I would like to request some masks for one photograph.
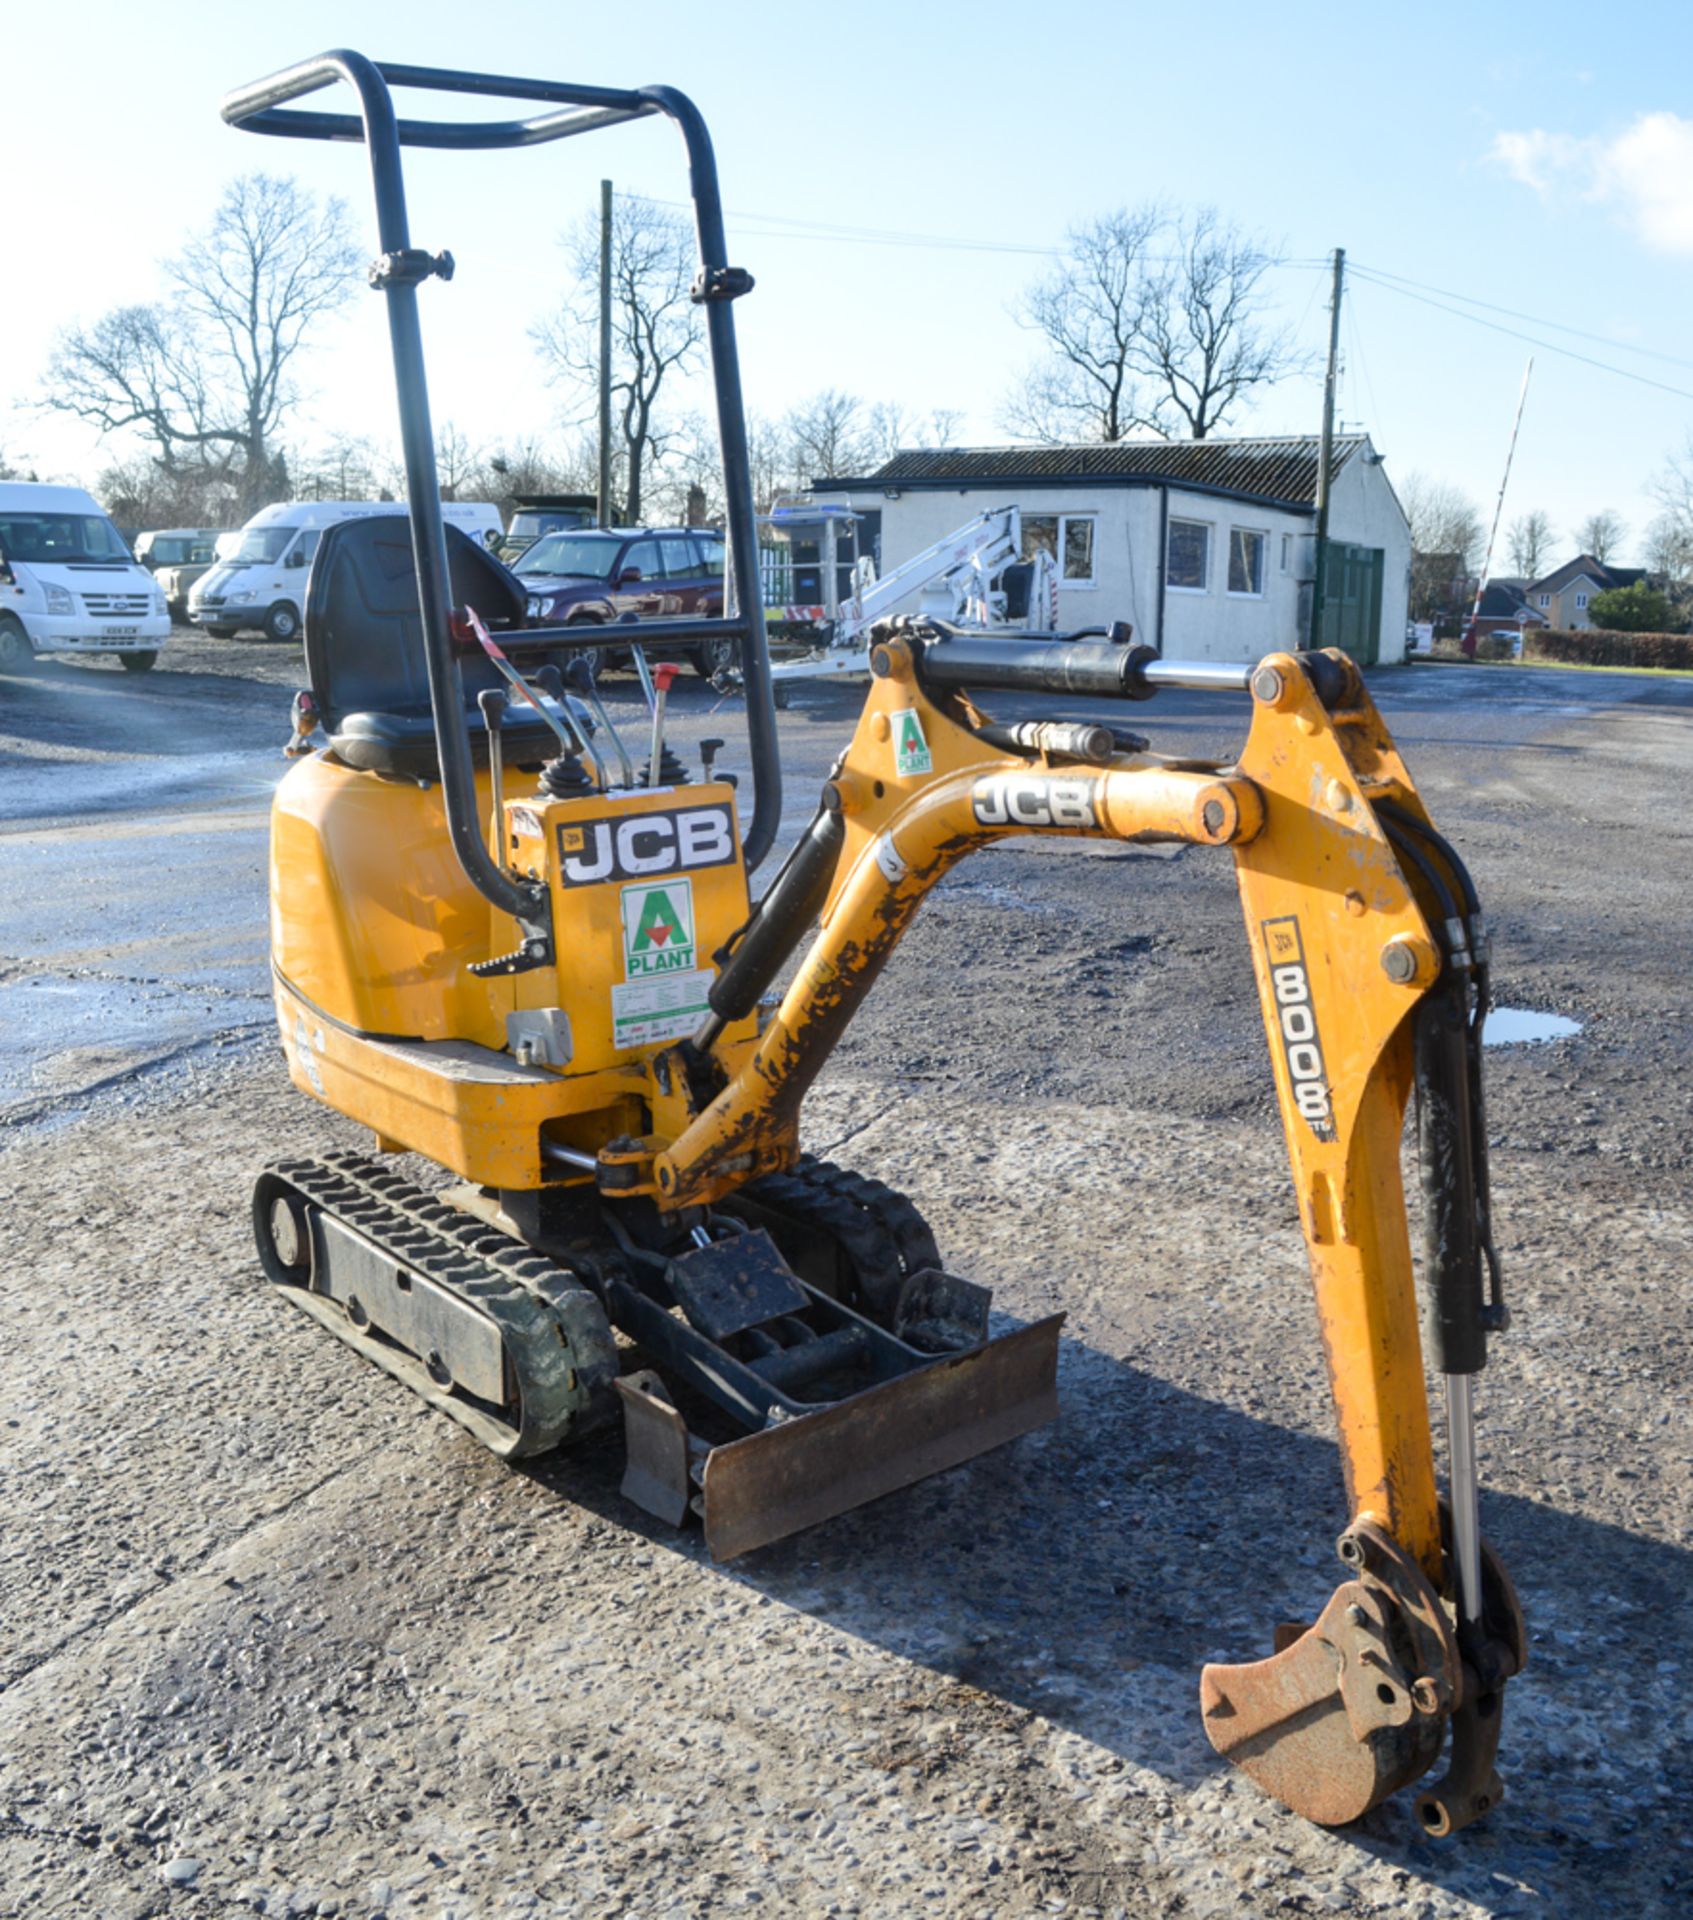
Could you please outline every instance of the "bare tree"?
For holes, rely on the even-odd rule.
[[[1544,510],[1534,509],[1516,519],[1508,529],[1508,548],[1511,567],[1515,574],[1529,580],[1539,579],[1545,571],[1554,545],[1554,530],[1550,516]]]
[[[1693,585],[1693,526],[1674,514],[1666,511],[1655,517],[1647,529],[1642,557],[1650,575],[1661,580],[1679,604],[1684,603]]]
[[[1483,538],[1482,518],[1473,501],[1457,487],[1413,471],[1405,480],[1399,492],[1410,527],[1412,550],[1410,610],[1414,619],[1429,619],[1457,613],[1471,588],[1471,576],[1479,559]]]
[[[180,463],[169,469],[146,453],[112,461],[97,474],[94,491],[119,525],[139,527],[224,527],[239,523],[240,490],[238,478],[224,466],[195,462]]]
[[[1262,246],[1222,219],[1215,208],[1200,208],[1166,229],[1175,253],[1146,286],[1132,364],[1145,374],[1157,396],[1153,414],[1161,431],[1181,422],[1194,440],[1206,439],[1249,394],[1306,365],[1287,329],[1268,330],[1262,322],[1261,282],[1273,262]]]
[[[325,445],[296,460],[295,490],[301,499],[356,500],[392,497],[395,461],[390,453],[364,437],[338,432]]]
[[[1050,354],[1005,401],[1004,422],[1013,431],[1035,440],[1084,439],[1115,443],[1137,427],[1152,427],[1156,409],[1137,386],[1137,350],[1149,283],[1157,269],[1145,258],[1168,221],[1162,206],[1150,205],[1133,210],[1121,209],[1069,231],[1063,264],[1027,290],[1012,311],[1019,324],[1043,337]]]
[[[1626,533],[1626,524],[1614,510],[1606,509],[1591,515],[1575,528],[1572,535],[1578,551],[1586,554],[1604,564],[1616,557]]]
[[[113,431],[135,428],[151,439],[167,471],[187,460],[219,461],[239,471],[244,506],[257,506],[281,477],[269,442],[296,397],[290,371],[317,325],[351,296],[358,257],[344,203],[336,199],[320,202],[292,179],[256,172],[231,182],[208,230],[164,269],[174,291],[161,303],[116,309],[89,326],[62,333],[50,367],[45,403]]]
[[[670,210],[637,198],[616,199],[612,219],[612,390],[625,522],[639,524],[649,469],[661,461],[678,426],[667,419],[660,402],[696,354],[704,332],[700,308],[690,297],[697,254],[691,226]],[[572,423],[583,426],[597,417],[598,369],[599,225],[597,216],[586,216],[563,238],[573,284],[559,311],[535,326],[531,335],[553,379],[570,391]]]
[[[1022,324],[1044,336],[1053,358],[1037,367],[1006,403],[1005,423],[1028,438],[1118,441],[1137,428],[1203,439],[1217,430],[1252,392],[1305,366],[1287,331],[1265,326],[1260,285],[1273,260],[1263,247],[1207,207],[1179,214],[1157,203],[1108,215],[1068,232],[1065,262],[1026,293],[1016,314]]]
[[[928,432],[930,444],[939,447],[948,447],[955,444],[955,437],[964,418],[963,410],[936,406],[929,414]]]
[[[519,496],[565,492],[594,493],[597,477],[597,461],[595,449],[584,436],[560,450],[550,450],[532,438],[497,447],[486,457],[488,497],[508,516]]]
[[[452,421],[446,421],[435,432],[435,454],[438,480],[443,500],[451,501],[477,498],[483,485],[483,453]]]
[[[870,449],[866,407],[858,396],[830,387],[791,408],[782,423],[788,443],[790,467],[797,482],[847,476],[866,466],[880,463]]]

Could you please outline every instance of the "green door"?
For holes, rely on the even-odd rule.
[[[1321,645],[1342,649],[1361,665],[1375,665],[1379,660],[1384,562],[1384,551],[1331,541],[1326,548],[1324,591],[1321,626]]]

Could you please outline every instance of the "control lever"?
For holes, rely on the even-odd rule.
[[[656,704],[654,681],[651,669],[643,648],[638,644],[631,647],[630,652],[635,672],[640,683],[650,712],[655,708]],[[634,616],[629,616],[631,624]]]
[[[650,789],[660,784],[665,712],[670,686],[683,669],[675,663],[659,663],[653,669],[653,680],[656,687],[647,784]]]
[[[702,782],[709,783],[714,779],[714,766],[716,757],[726,744],[722,738],[706,738],[699,743],[702,767]]]
[[[508,702],[505,694],[495,687],[479,691],[477,699],[489,740],[489,759],[492,805],[490,828],[490,853],[498,866],[506,867],[503,780],[503,720]]]
[[[598,786],[603,791],[609,790],[610,780],[604,758],[589,737],[589,728],[582,715],[572,708],[563,675],[556,664],[546,663],[533,673],[533,679],[569,716],[572,731],[580,741],[578,751],[586,756],[593,766]]]
[[[562,753],[574,758],[577,744],[525,681],[493,638],[473,607],[467,606],[453,610],[451,622],[455,637],[462,642],[472,637],[515,694],[531,706],[558,738]]]
[[[610,719],[598,691],[592,668],[586,658],[578,654],[567,663],[563,677],[571,692],[585,699],[590,706],[599,725],[609,737],[619,761],[623,787],[633,787],[635,783],[633,764],[621,739]]]

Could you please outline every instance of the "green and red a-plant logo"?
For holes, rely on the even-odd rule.
[[[931,773],[933,768],[932,756],[924,733],[919,713],[914,708],[896,711],[892,716],[895,771],[897,777]]]
[[[693,971],[696,967],[696,942],[691,882],[686,879],[673,879],[623,888],[621,896],[626,978],[635,979]]]

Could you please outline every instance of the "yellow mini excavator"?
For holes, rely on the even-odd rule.
[[[1357,670],[1338,652],[1275,653],[1252,669],[1167,662],[1119,627],[1068,635],[982,635],[912,619],[876,629],[866,705],[810,824],[754,904],[747,883],[776,841],[782,792],[732,311],[753,281],[728,262],[711,143],[693,103],[669,87],[621,90],[389,65],[336,51],[230,95],[225,120],[259,134],[364,142],[372,172],[380,248],[368,275],[387,309],[408,481],[408,509],[326,531],[306,593],[308,678],[274,811],[271,882],[273,985],[295,1085],[372,1130],[376,1153],[279,1162],[258,1178],[253,1210],[262,1269],[282,1293],[504,1457],[539,1453],[622,1415],[629,1498],[673,1522],[698,1512],[714,1555],[738,1554],[1007,1442],[1053,1416],[1059,1316],[990,1338],[987,1290],[949,1273],[914,1205],[878,1182],[800,1152],[800,1103],[932,886],[971,851],[1013,834],[1188,843],[1229,852],[1237,875],[1335,1400],[1351,1517],[1338,1543],[1344,1580],[1310,1627],[1284,1629],[1269,1659],[1203,1671],[1201,1707],[1213,1745],[1289,1806],[1323,1824],[1348,1821],[1430,1769],[1452,1731],[1446,1775],[1417,1801],[1427,1831],[1450,1833],[1492,1805],[1504,1684],[1524,1661],[1523,1624],[1507,1577],[1479,1535],[1470,1387],[1505,1316],[1489,1220],[1479,1041],[1488,997],[1486,935],[1470,876],[1430,819]],[[643,622],[645,647],[728,639],[740,650],[752,779],[745,825],[737,787],[663,749],[661,691],[647,765],[631,765],[585,668],[583,630],[527,626],[524,591],[487,552],[442,524],[419,329],[419,287],[453,267],[409,240],[401,150],[525,147],[656,114],[680,130],[688,153],[727,502],[731,588],[722,619]],[[987,712],[1022,693],[1136,703],[1168,685],[1250,692],[1251,731],[1232,765],[1170,759],[1112,723]],[[489,121],[396,118],[391,88],[516,100],[528,117]],[[1413,1089],[1423,1189],[1425,1324],[1420,1334],[1399,1144]],[[1424,1347],[1446,1390],[1448,1499],[1436,1492]],[[393,1169],[394,1153],[421,1154],[458,1183],[418,1188]],[[356,115],[288,105],[337,82],[357,94]]]

